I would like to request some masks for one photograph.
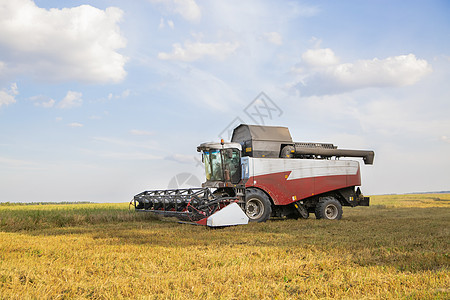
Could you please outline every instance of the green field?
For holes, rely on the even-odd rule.
[[[450,299],[449,255],[450,194],[405,195],[372,196],[370,207],[344,208],[343,220],[337,221],[317,220],[312,217],[307,220],[274,220],[263,223],[217,229],[182,224],[128,211],[128,204],[16,205],[0,205],[0,299],[61,299],[84,298],[94,299],[129,298],[162,299],[291,299],[317,298],[384,299],[400,298],[415,299]]]

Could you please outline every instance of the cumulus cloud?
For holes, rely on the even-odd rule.
[[[194,0],[150,0],[150,2],[163,4],[168,11],[172,13],[178,14],[188,21],[199,21],[201,18],[201,12],[200,8]]]
[[[264,37],[268,42],[278,46],[283,44],[283,42],[281,34],[277,32],[267,32],[263,34]]]
[[[0,107],[4,106],[2,105],[8,106],[6,105],[12,104],[16,102],[15,96],[18,94],[18,90],[17,85],[16,83],[12,83],[9,89],[4,89],[0,90]]]
[[[40,106],[46,108],[50,108],[54,106],[55,102],[55,100],[53,99],[48,99],[50,100],[34,104],[37,106]]]
[[[327,66],[334,65],[339,63],[339,59],[337,58],[332,50],[328,48],[324,49],[310,49],[303,53],[301,57],[303,62],[308,65],[311,66],[315,67],[319,66]]]
[[[107,97],[108,100],[117,99],[124,99],[130,96],[131,92],[131,90],[129,89],[125,89],[127,90],[123,90],[120,94],[117,94],[109,93]]]
[[[419,59],[413,54],[395,56],[382,59],[375,58],[370,60],[361,60],[351,63],[339,63],[339,60],[331,49],[316,49],[306,51],[302,56],[302,66],[297,69],[301,78],[295,87],[302,95],[314,95],[333,94],[373,87],[395,87],[413,85],[430,73],[432,69],[431,65],[425,60]]]
[[[30,74],[39,79],[56,81],[67,80],[77,80],[87,82],[118,82],[124,79],[126,72],[124,68],[127,58],[116,51],[125,47],[126,42],[120,32],[118,24],[122,17],[123,11],[114,7],[110,7],[103,10],[88,5],[84,5],[72,8],[56,9],[46,9],[40,8],[31,0],[16,0],[14,1],[2,1],[0,8],[0,45],[2,49],[3,69],[16,74]]]
[[[239,45],[237,42],[232,43],[232,42],[204,43],[202,42],[194,42],[186,41],[183,48],[179,43],[173,44],[173,49],[172,53],[159,52],[158,58],[162,60],[175,60],[188,62],[198,60],[204,57],[208,56],[215,59],[223,60],[230,55],[235,52]]]
[[[54,106],[56,102],[55,100],[47,97],[43,95],[36,95],[38,96],[33,96],[28,99],[34,102],[34,106],[46,108],[50,108]]]
[[[68,91],[66,95],[60,103],[59,101],[58,107],[61,108],[65,109],[70,108],[81,106],[83,101],[81,97],[82,97],[82,93],[78,92],[70,91]]]
[[[175,26],[173,21],[171,20],[167,20],[167,21],[163,18],[161,18],[160,21],[158,28],[160,29],[164,29],[166,26],[166,22],[168,26],[172,29],[174,29],[174,25]]]
[[[293,1],[288,3],[289,7],[290,7],[289,14],[294,16],[301,17],[312,17],[318,15],[321,11],[319,7],[317,6],[311,6],[303,4],[301,4]]]
[[[426,75],[432,71],[431,67],[426,60],[419,59],[413,54],[389,57],[382,60],[376,58],[371,60],[361,60],[354,63],[341,64],[327,72],[331,77],[334,77],[343,83],[350,86],[398,86],[413,85]]]

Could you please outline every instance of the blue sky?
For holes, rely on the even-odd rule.
[[[289,127],[294,141],[332,142],[342,148],[373,149],[376,153],[374,166],[362,166],[363,193],[372,194],[450,190],[450,89],[448,82],[450,70],[450,6],[447,1],[264,1],[143,0],[129,1],[64,1],[0,0],[0,201],[69,201],[126,202],[141,190],[163,188],[178,174],[187,173],[203,182],[203,170],[198,164],[196,146],[203,142],[216,140],[236,120],[255,124],[247,113],[262,103],[254,100],[263,91],[279,109],[272,115],[256,121]]]

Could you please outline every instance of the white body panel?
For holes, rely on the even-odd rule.
[[[207,218],[207,226],[214,227],[228,226],[237,225],[244,225],[248,224],[249,219],[246,214],[245,214],[237,203],[232,203],[223,208]]]
[[[359,168],[359,164],[357,161],[343,160],[328,160],[306,159],[265,158],[258,158],[244,157],[242,161],[249,161],[243,164],[245,169],[247,164],[249,169],[243,170],[246,178],[289,171],[291,172],[287,180],[326,176],[345,175],[356,175]]]

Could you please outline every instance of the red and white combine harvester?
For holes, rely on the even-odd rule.
[[[293,142],[288,128],[242,124],[234,129],[231,142],[211,143],[202,143],[196,150],[202,153],[202,160],[205,166],[206,182],[202,184],[202,188],[146,191],[134,196],[133,203],[137,211],[146,211],[169,216],[174,216],[181,220],[214,227],[245,224],[249,221],[258,222],[266,222],[270,217],[279,218],[308,218],[310,213],[314,213],[317,219],[342,219],[342,206],[369,206],[369,198],[362,195],[359,188],[361,181],[359,161],[339,159],[343,157],[355,157],[362,158],[365,164],[373,164],[374,151],[338,149],[334,144]]]

